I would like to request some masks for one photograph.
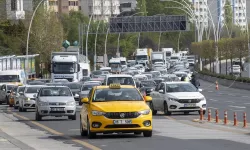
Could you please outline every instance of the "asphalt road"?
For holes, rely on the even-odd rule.
[[[69,139],[73,139],[79,140],[83,142],[81,146],[85,149],[90,149],[97,150],[101,149],[106,150],[129,150],[133,149],[138,150],[151,150],[156,149],[163,150],[167,149],[178,150],[182,149],[189,150],[201,150],[199,149],[208,150],[212,149],[215,150],[249,150],[250,146],[249,135],[233,133],[217,130],[214,127],[209,129],[201,128],[188,123],[192,123],[188,120],[181,122],[172,119],[177,116],[167,117],[163,115],[154,116],[153,123],[154,128],[153,137],[149,138],[146,138],[142,136],[136,136],[131,134],[121,135],[101,135],[94,139],[90,140],[85,137],[81,137],[79,131],[79,113],[80,107],[78,110],[77,117],[76,121],[69,120],[66,118],[62,118],[48,117],[43,120],[38,122],[34,121],[35,117],[35,112],[19,112],[9,107],[7,113],[16,113],[20,122],[24,122],[34,128],[51,132],[54,131],[58,136],[48,137],[54,139],[63,141],[70,144],[75,142]],[[197,113],[196,115],[188,115],[187,118],[197,117]],[[207,94],[213,95],[213,93],[203,91]],[[80,144],[74,143],[78,146]],[[8,109],[5,106],[4,109]],[[216,95],[214,93],[214,98]],[[180,117],[184,115],[179,115]],[[204,83],[201,84],[205,85]],[[182,120],[181,118],[178,119]]]

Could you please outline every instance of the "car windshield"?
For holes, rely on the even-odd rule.
[[[15,88],[15,85],[7,85],[7,90],[11,90],[14,86]]]
[[[139,93],[135,88],[127,88],[115,89],[111,89],[107,88],[109,89],[97,89],[94,94],[92,101],[95,102],[101,102],[118,101],[143,101],[143,99],[142,97]]]
[[[141,84],[144,86],[155,86],[155,82],[153,81],[141,81]]]
[[[175,60],[179,59],[179,57],[171,57],[171,60]]]
[[[29,85],[45,85],[46,83],[38,81],[32,81],[34,82],[29,82]]]
[[[113,83],[118,83],[122,85],[134,85],[134,79],[133,81],[132,77],[109,77],[107,83],[107,85],[109,85]]]
[[[40,89],[42,87],[27,87],[25,94],[26,93],[37,93]]]
[[[81,85],[82,84],[74,83],[72,84],[66,84],[64,85],[70,88],[71,89],[75,89],[73,90],[79,89],[80,91]]]
[[[43,88],[40,93],[40,96],[43,97],[47,96],[51,97],[52,96],[72,96],[70,89],[67,87],[46,87],[48,88]]]
[[[187,77],[187,74],[183,74],[179,73],[175,75],[178,77]]]
[[[152,72],[152,77],[155,78],[162,76],[161,75],[161,73],[159,72]]]
[[[0,75],[0,82],[20,82],[19,77],[18,75]]]
[[[145,55],[137,55],[136,58],[136,60],[147,60],[147,57],[149,56]]]
[[[24,92],[25,88],[26,87],[18,87],[18,92]]]
[[[157,85],[161,83],[163,80],[161,79],[156,79],[158,80],[154,80]]]
[[[83,85],[81,89],[81,91],[88,91],[92,89],[92,87],[100,85],[98,84],[89,84],[87,85]]]
[[[101,75],[102,73],[103,72],[99,70],[97,71],[93,71],[92,74],[95,75]]]
[[[189,84],[167,84],[166,87],[166,91],[167,93],[178,92],[197,92],[197,88],[195,88],[192,84],[188,83]]]
[[[152,79],[152,75],[150,74],[145,74],[145,77],[146,75],[148,79]]]

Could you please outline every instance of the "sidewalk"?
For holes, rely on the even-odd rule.
[[[65,144],[66,141],[61,140],[57,140],[50,138],[54,136],[43,131],[33,129],[24,123],[20,122],[11,114],[7,114],[0,111],[0,150],[78,150],[83,148],[77,147],[75,146],[77,145],[69,144]]]

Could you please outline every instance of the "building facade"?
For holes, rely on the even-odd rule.
[[[80,4],[80,0],[47,0],[47,4],[49,7],[48,9],[57,13],[61,13],[60,14],[64,13],[68,14],[71,11],[79,11],[81,9]]]
[[[5,8],[1,9],[4,10],[4,13],[6,17],[6,19],[11,20],[16,20],[25,19],[25,12],[23,6],[24,6],[23,4],[23,0],[5,0],[3,4],[1,5]]]
[[[247,17],[246,0],[228,0],[232,9],[232,21],[234,25],[241,27],[241,29],[245,30],[247,27]],[[218,19],[218,21],[220,25],[220,27],[223,27],[225,23],[225,5],[227,0],[217,0],[218,14],[217,13]]]
[[[189,0],[189,2],[193,4],[193,9],[194,9],[193,11],[196,18],[198,25],[199,23],[200,28],[203,28],[204,29],[208,27],[209,18],[208,15],[208,9],[207,9],[208,7],[207,0]]]
[[[81,0],[81,9],[83,13],[87,16],[93,16],[93,20],[101,20],[108,21],[111,16],[116,16],[120,14],[120,0]]]
[[[137,3],[137,1],[135,0],[120,0],[120,12],[130,12],[135,11]]]

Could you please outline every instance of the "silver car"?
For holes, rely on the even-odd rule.
[[[49,87],[45,87],[41,88],[37,95],[35,93],[34,97],[36,97],[36,120],[38,121],[42,120],[42,117],[49,116],[54,116],[58,117],[63,116],[68,116],[69,119],[76,120],[76,105],[74,97],[71,91],[68,87],[64,86],[47,86]]]
[[[36,107],[35,108],[36,103],[36,99],[32,96],[35,94],[37,94],[41,87],[44,87],[44,85],[40,86],[42,85],[29,85],[25,86],[25,88],[24,93],[20,93],[19,102],[19,112],[24,112],[28,109],[35,109]]]

